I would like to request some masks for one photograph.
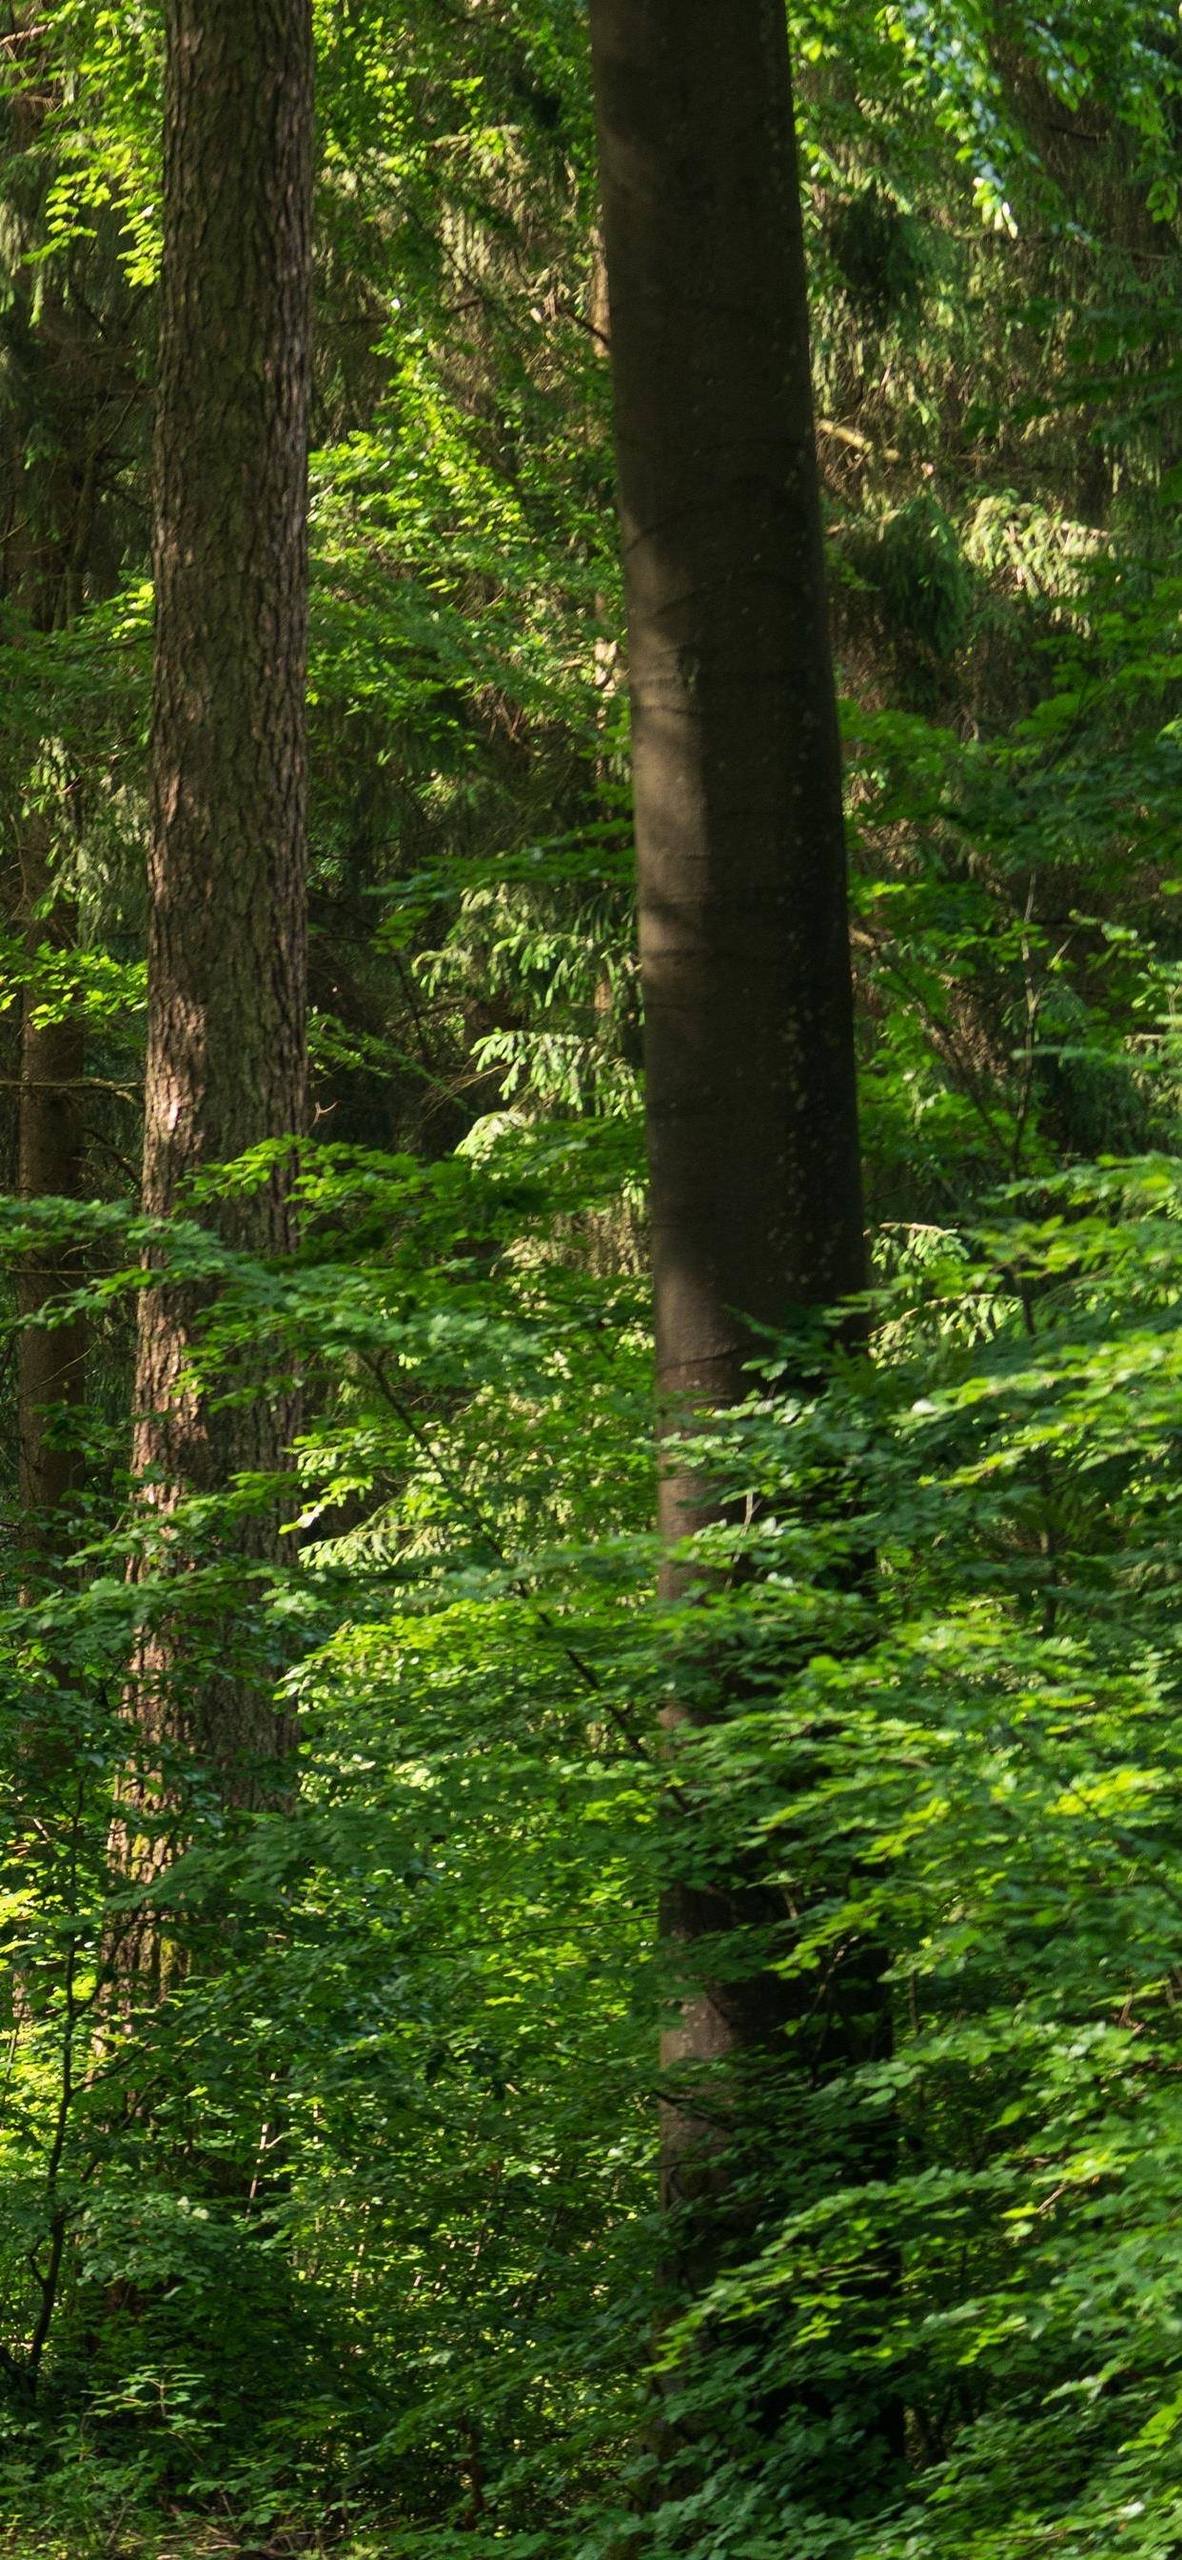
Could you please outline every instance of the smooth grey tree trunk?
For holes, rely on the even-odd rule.
[[[784,0],[591,0],[630,664],[641,958],[646,1020],[647,1123],[662,1467],[663,1597],[676,1603],[688,1587],[678,1542],[719,1514],[717,1500],[681,1454],[686,1428],[743,1400],[765,1338],[860,1291],[865,1269],[840,749],[830,642],[811,386],[805,263]],[[718,2113],[752,2061],[786,2053],[789,1996],[772,1968],[744,1980],[711,1973],[711,1951],[745,1923],[784,1928],[785,1904],[749,1873],[702,1884],[684,1812],[662,1924],[684,1982],[677,2018],[665,2040],[664,2196],[673,2213],[673,2281],[684,2292],[705,2283],[745,2235],[727,2215]],[[671,1694],[671,1752],[686,1720],[726,1713],[730,1674],[722,1664],[714,1697]],[[874,1965],[858,1965],[853,2004],[873,2043],[882,2006]]]

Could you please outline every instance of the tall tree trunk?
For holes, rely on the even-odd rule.
[[[28,1556],[51,1553],[63,1511],[81,1481],[80,1457],[69,1431],[70,1416],[82,1407],[85,1391],[86,1324],[80,1315],[61,1325],[40,1325],[26,1320],[18,1338],[19,1497],[22,1541]],[[82,1017],[71,1011],[59,1019],[43,1019],[43,991],[33,980],[24,991],[21,1036],[18,1189],[23,1201],[82,1196],[82,1083],[85,1067],[85,1038]],[[31,964],[42,947],[69,947],[73,911],[49,906],[50,871],[38,822],[30,817],[25,823],[21,846],[22,918]],[[28,1255],[21,1268],[18,1289],[21,1316],[30,1320],[80,1277],[57,1248]]]
[[[143,1197],[146,1212],[167,1218],[195,1174],[268,1140],[297,1139],[305,1100],[305,822],[306,506],[312,160],[311,0],[168,0],[163,241],[156,453],[156,633],[152,744],[148,1042]],[[186,1496],[223,1493],[238,1474],[281,1470],[295,1419],[289,1399],[248,1391],[227,1406],[192,1390],[184,1374],[203,1306],[199,1293],[161,1281],[139,1301],[133,1466],[164,1525]],[[173,1746],[211,1763],[223,1800],[243,1805],[271,1799],[289,1738],[262,1682],[229,1668],[178,1671],[166,1623],[140,1659],[132,1702],[147,1760]],[[292,1242],[291,1157],[285,1150],[261,1185],[202,1212],[230,1244],[256,1254],[283,1253]],[[248,1569],[278,1555],[279,1507],[273,1500],[235,1529],[231,1545]]]
[[[89,354],[83,328],[57,273],[49,271],[37,296],[18,285],[12,318],[13,336],[40,397],[32,415],[14,414],[4,465],[16,526],[3,546],[2,586],[42,635],[66,627],[82,606],[89,578],[95,526],[93,458],[88,440],[94,429],[85,393]],[[38,952],[68,952],[77,942],[75,901],[54,890],[54,825],[48,813],[29,806],[19,822],[20,920],[31,972],[22,1002],[17,1189],[22,1200],[85,1198],[83,1086],[86,1045],[84,1016],[76,1008],[48,1019],[50,990],[37,982]],[[69,1431],[70,1411],[84,1405],[87,1328],[81,1315],[62,1326],[29,1321],[81,1275],[76,1262],[54,1249],[27,1257],[17,1283],[22,1318],[17,1357],[20,1537],[27,1558],[52,1559],[59,1545],[65,1507],[81,1482],[81,1461]],[[43,110],[18,97],[9,110],[13,142],[26,150],[38,133]]]
[[[619,495],[627,590],[662,1480],[663,1596],[676,1602],[687,1588],[677,1544],[717,1514],[717,1502],[678,1449],[687,1426],[744,1398],[763,1335],[859,1290],[865,1275],[839,738],[830,646],[812,404],[806,283],[784,0],[592,0],[591,15],[615,389]],[[669,1889],[663,1923],[689,1982],[664,2050],[667,2084],[690,2093],[666,2106],[662,2174],[679,2235],[673,2273],[684,2288],[707,2281],[727,2243],[710,2109],[692,2096],[700,2078],[783,2048],[787,1998],[774,1970],[740,1981],[711,1975],[711,1942],[772,1907],[747,1875],[720,1889],[682,1880]],[[704,1709],[673,1700],[673,1728]],[[723,1669],[708,1713],[726,1711]]]

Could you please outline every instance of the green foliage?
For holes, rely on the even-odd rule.
[[[874,324],[915,309],[922,299],[927,268],[923,231],[913,216],[907,215],[874,183],[836,206],[827,223],[828,244],[847,294],[861,317]]]
[[[160,24],[153,12],[64,0],[24,20],[3,58],[1,474],[31,519],[81,547],[51,615],[6,549],[0,792],[10,850],[0,1003],[88,1023],[85,1204],[8,1202],[1,1213],[10,1348],[21,1255],[65,1245],[58,1314],[85,1305],[91,1328],[86,1487],[53,1570],[20,1546],[10,1507],[0,1588],[0,1882],[6,2001],[0,2247],[0,2549],[164,2558],[319,2547],[380,2560],[1162,2560],[1177,2546],[1178,672],[1176,175],[1180,61],[1174,12],[1139,0],[1088,9],[794,7],[852,830],[868,1186],[876,1235],[872,1359],[804,1394],[793,1346],[772,1346],[746,1412],[701,1451],[736,1499],[701,1549],[702,1593],[671,1625],[648,1598],[656,1573],[619,580],[582,10],[498,0],[469,10],[321,9],[320,315],[311,531],[315,1140],[301,1167],[302,1245],[283,1268],[235,1259],[200,1217],[216,1179],[164,1236],[129,1199],[138,1155],[149,594],[145,384],[151,369]],[[670,1988],[654,1950],[653,1908],[671,1855],[705,1877],[753,1863],[782,1892],[772,1951],[791,1995],[782,2055],[745,2092],[731,2162],[749,2239],[681,2324],[656,2336],[655,2053]],[[209,1394],[298,1372],[305,1417],[283,1570],[243,1570],[235,1529],[268,1488],[188,1504],[153,1547],[126,1480],[129,1341],[147,1248],[206,1291],[198,1361]],[[299,1798],[278,1811],[227,1812],[206,1770],[173,1760],[149,1810],[122,1707],[128,1661],[156,1626],[180,1629],[188,1677],[225,1661],[298,1720]],[[875,2059],[831,2063],[823,2026],[854,1949],[882,1951],[894,2044]],[[167,1991],[119,1968],[137,1912],[111,1824],[121,1807],[166,1855],[153,1893]],[[30,933],[15,892],[22,830],[47,841],[56,893],[77,911],[77,939]],[[681,1683],[720,1684],[732,1710],[662,1767],[661,1712],[675,1660]],[[905,2409],[901,2459],[866,2466],[866,2434],[885,2403]],[[736,1978],[769,1951],[767,1929],[735,1932]],[[78,489],[98,486],[103,540],[87,548]]]
[[[912,672],[912,683],[920,670],[941,665],[961,647],[969,630],[974,585],[954,525],[931,495],[921,492],[849,543],[845,556],[846,568],[872,598],[887,632]]]

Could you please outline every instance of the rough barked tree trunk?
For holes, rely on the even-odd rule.
[[[22,1542],[29,1557],[51,1554],[65,1508],[81,1481],[80,1455],[68,1426],[85,1401],[86,1324],[80,1315],[63,1324],[26,1324],[18,1338],[19,1498]],[[76,1010],[55,1019],[34,976],[24,992],[21,1037],[18,1187],[22,1200],[77,1199],[82,1193],[85,1026]],[[26,818],[21,845],[22,921],[31,968],[44,948],[68,948],[72,938],[72,911],[50,901],[51,873],[38,821]],[[18,1295],[21,1315],[29,1320],[79,1282],[80,1272],[61,1247],[28,1255],[19,1274]]]
[[[148,1039],[143,1200],[147,1213],[169,1217],[193,1175],[265,1141],[298,1137],[305,1103],[305,820],[306,508],[312,162],[311,0],[168,0],[163,241],[156,446],[156,629],[152,745]],[[185,1496],[222,1493],[239,1473],[281,1469],[295,1420],[291,1402],[261,1390],[221,1408],[183,1378],[202,1301],[186,1288],[160,1283],[139,1301],[133,1465],[164,1524]],[[132,1697],[151,1791],[153,1750],[174,1747],[209,1763],[224,1801],[246,1806],[274,1796],[289,1740],[262,1681],[176,1661],[166,1625],[140,1658]],[[264,1185],[202,1212],[230,1244],[256,1254],[280,1254],[291,1244],[291,1157],[284,1151]],[[271,1502],[234,1531],[234,1551],[248,1567],[278,1554],[279,1505]],[[128,1864],[145,1863],[144,1845],[123,1844]]]
[[[803,1312],[829,1307],[864,1284],[864,1251],[840,756],[829,634],[812,402],[805,270],[784,0],[592,0],[591,13],[614,372],[620,508],[627,588],[662,1478],[663,1596],[675,1602],[687,1587],[676,1544],[717,1514],[717,1502],[679,1455],[679,1433],[748,1394],[763,1327],[786,1331]],[[711,1975],[710,1944],[772,1908],[747,1875],[717,1889],[683,1881],[669,1889],[663,1927],[691,1977],[663,2055],[672,2098],[664,2113],[663,2192],[677,2215],[674,2280],[694,2288],[716,2271],[726,2225],[711,2108],[693,2103],[696,2077],[783,2047],[787,1996],[774,1970],[742,1981]],[[671,1724],[705,1711],[674,1699]]]
[[[84,316],[56,268],[41,269],[39,291],[17,271],[8,323],[14,385],[0,476],[6,495],[7,536],[0,546],[0,587],[41,635],[65,628],[97,589],[95,445],[102,435],[106,408]],[[61,1010],[38,962],[40,952],[68,953],[77,942],[77,912],[56,877],[54,820],[33,789],[19,823],[20,924],[30,971],[22,1002],[17,1189],[22,1200],[85,1198],[85,1021],[80,1009]],[[66,1527],[66,1507],[82,1481],[82,1465],[70,1422],[84,1405],[87,1328],[81,1315],[62,1325],[38,1325],[30,1320],[82,1278],[77,1258],[53,1247],[25,1258],[18,1282],[18,1303],[25,1324],[18,1338],[19,1531],[26,1559],[52,1563]],[[9,102],[9,135],[17,151],[32,154],[44,119],[43,102],[18,95]],[[27,255],[37,237],[32,203],[17,234]]]

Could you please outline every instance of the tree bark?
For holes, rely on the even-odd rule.
[[[94,477],[88,439],[94,427],[85,388],[94,365],[79,318],[57,272],[50,268],[37,295],[18,278],[10,326],[37,398],[13,406],[2,469],[9,496],[9,536],[0,547],[0,591],[10,596],[40,635],[63,629],[76,615],[93,585]],[[77,944],[75,901],[55,890],[54,821],[31,804],[19,820],[20,923],[31,973],[22,999],[17,1190],[22,1200],[86,1198],[83,1096],[86,1055],[85,1020],[78,1009],[45,1020],[47,989],[37,983],[38,952],[67,952]],[[83,1480],[80,1454],[70,1435],[70,1415],[84,1405],[87,1327],[81,1315],[60,1326],[33,1322],[45,1305],[82,1277],[77,1261],[53,1248],[27,1257],[18,1278],[18,1307],[23,1320],[17,1352],[19,1534],[26,1558],[52,1564],[65,1523],[65,1508]],[[9,109],[13,143],[28,149],[42,122],[42,106],[17,96]]]
[[[65,1508],[81,1483],[81,1458],[68,1426],[85,1399],[86,1324],[81,1315],[48,1327],[29,1321],[81,1276],[59,1248],[27,1255],[19,1273],[18,1302],[25,1323],[18,1337],[19,1499],[22,1543],[29,1558],[51,1554]],[[49,1022],[40,1018],[44,993],[33,980],[24,991],[21,1034],[18,1189],[21,1200],[77,1199],[83,1195],[82,1081],[85,1069],[85,1027],[77,1012]],[[37,822],[26,819],[21,842],[22,908],[30,962],[43,946],[70,947],[72,914],[49,906],[50,873]]]
[[[313,92],[310,0],[168,0],[164,145],[164,235],[155,467],[156,630],[152,741],[148,1038],[143,1183],[144,1210],[164,1220],[183,1205],[191,1177],[269,1140],[291,1140],[261,1183],[201,1211],[228,1244],[255,1255],[283,1254],[292,1244],[291,1175],[305,1108],[307,465]],[[139,1302],[133,1467],[161,1527],[188,1495],[224,1494],[238,1475],[282,1470],[296,1420],[292,1398],[259,1389],[225,1405],[193,1388],[185,1374],[204,1308],[201,1294],[162,1278]],[[224,1801],[247,1805],[272,1799],[290,1739],[262,1681],[208,1667],[180,1678],[166,1622],[137,1663],[132,1706],[149,1761],[157,1745],[178,1746],[212,1765]],[[273,1499],[233,1529],[231,1547],[246,1567],[265,1566],[279,1554],[280,1505]]]
[[[865,1274],[840,748],[831,655],[811,386],[806,280],[784,0],[592,0],[591,19],[614,370],[619,501],[627,590],[659,1411],[664,1599],[681,1600],[689,1584],[678,1543],[719,1515],[717,1499],[679,1451],[687,1427],[744,1399],[765,1337],[860,1290]],[[667,2086],[691,2093],[665,2107],[662,2188],[679,2226],[677,2282],[695,2290],[742,2239],[719,2209],[718,2135],[693,2086],[783,2046],[787,1997],[774,1970],[743,1981],[710,1978],[711,1942],[772,1910],[758,1880],[742,1875],[720,1890],[675,1880],[662,1921],[689,1984],[663,2050]],[[672,1698],[671,1727],[727,1709],[725,1669],[706,1707]]]

